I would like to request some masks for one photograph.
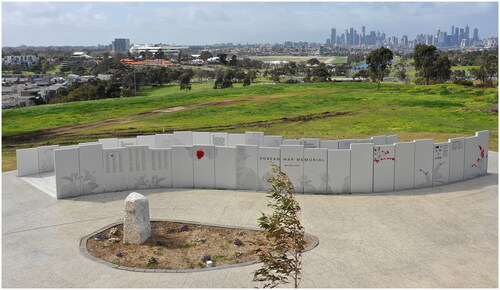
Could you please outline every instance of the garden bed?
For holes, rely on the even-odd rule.
[[[152,235],[146,242],[140,245],[122,243],[123,233],[123,224],[115,225],[89,237],[86,244],[87,250],[91,255],[99,259],[118,265],[131,268],[148,269],[163,269],[167,270],[196,269],[207,268],[206,260],[211,260],[214,267],[225,265],[238,264],[258,261],[258,256],[254,253],[260,243],[270,243],[265,237],[265,232],[256,230],[242,229],[167,221],[151,221]],[[313,241],[311,237],[306,236],[306,248],[311,245]],[[114,242],[113,238],[121,240]]]

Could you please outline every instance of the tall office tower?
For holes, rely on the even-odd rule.
[[[454,26],[452,26],[451,33],[451,35],[454,35],[454,30],[455,32]]]
[[[365,41],[366,33],[365,35],[366,30],[365,32],[365,26],[362,26],[362,32],[360,42],[360,44],[366,44]]]
[[[462,41],[460,40],[465,38],[464,32],[464,29],[462,28],[461,27],[459,34],[459,41]]]
[[[326,39],[326,44],[329,45],[331,44],[331,39],[329,38]]]
[[[345,39],[344,44],[349,44],[349,38],[350,38],[349,34],[349,30],[347,28],[345,31]]]
[[[333,28],[331,30],[331,42],[332,44],[336,44],[337,43],[336,38],[337,38],[336,35],[336,30],[337,29]]]
[[[465,38],[468,39],[469,39],[469,27],[470,26],[466,25],[465,30]]]
[[[403,35],[401,41],[401,45],[404,47],[408,47],[408,39],[407,35]]]
[[[122,52],[127,53],[130,47],[130,40],[128,39],[114,39],[116,40],[112,41],[112,51],[117,52]]]
[[[349,40],[350,40],[349,44],[353,45],[354,43],[354,30],[351,26],[349,33]]]
[[[479,41],[478,30],[478,28],[475,28],[473,34],[473,41]]]

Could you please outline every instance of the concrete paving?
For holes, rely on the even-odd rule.
[[[489,174],[475,179],[438,187],[389,193],[341,195],[299,195],[298,199],[302,208],[302,220],[307,232],[320,238],[318,247],[304,254],[302,287],[398,287],[465,287],[498,287],[498,153],[490,151]],[[194,273],[138,273],[113,269],[85,258],[79,251],[79,242],[82,237],[100,228],[122,219],[124,200],[130,191],[106,193],[63,200],[57,200],[16,176],[16,171],[3,173],[2,196],[2,287],[68,287],[177,288],[251,288],[257,286],[252,280],[252,272],[259,268],[259,264],[229,269]],[[230,225],[256,227],[260,211],[268,211],[266,205],[268,201],[264,193],[235,191],[163,189],[159,190],[139,190],[149,199],[152,219],[172,219]]]

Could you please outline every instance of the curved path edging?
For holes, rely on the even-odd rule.
[[[117,225],[123,224],[123,221],[119,221],[103,227],[82,238],[79,245],[80,253],[87,258],[91,260],[115,269],[137,272],[156,273],[186,273],[210,271],[246,266],[261,263],[258,260],[241,263],[224,265],[197,269],[148,269],[128,267],[115,264],[105,261],[94,256],[89,253],[86,246],[88,239],[101,232]],[[259,228],[212,224],[211,224],[181,220],[159,219],[155,219],[150,222],[159,222],[164,221],[171,222],[184,223],[196,225],[200,225],[234,229],[238,229],[258,231],[264,231]],[[312,240],[311,244],[305,248],[304,252],[312,250],[319,244],[319,240],[316,236],[306,233],[304,234]]]

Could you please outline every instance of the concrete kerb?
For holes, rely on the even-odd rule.
[[[148,269],[128,267],[107,262],[94,256],[89,253],[86,246],[89,239],[101,232],[123,223],[123,221],[118,221],[103,227],[82,238],[81,237],[79,248],[82,255],[91,260],[115,269],[135,272],[156,273],[187,273],[220,270],[231,268],[247,266],[259,263],[259,261],[251,261],[243,263],[222,265],[209,268],[191,269]],[[260,231],[264,231],[259,228],[234,226],[195,222],[182,220],[160,219],[155,219],[150,222],[163,222],[161,221],[183,223],[197,225],[217,227],[233,229]],[[304,235],[311,239],[311,244],[303,250],[305,252],[310,251],[319,245],[319,239],[315,236],[307,233]]]

